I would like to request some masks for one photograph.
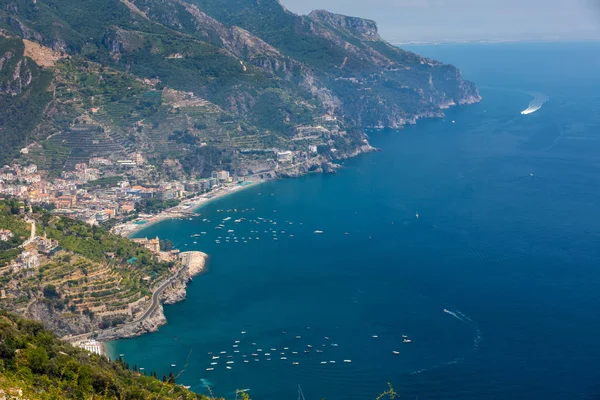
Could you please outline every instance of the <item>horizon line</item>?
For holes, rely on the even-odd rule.
[[[541,42],[545,43],[568,42],[600,42],[600,37],[575,38],[544,37],[546,38],[510,38],[502,39],[504,38],[492,39],[450,39],[428,40],[395,41],[389,41],[389,43],[396,46],[405,45],[436,45],[459,44],[495,44],[510,43]]]

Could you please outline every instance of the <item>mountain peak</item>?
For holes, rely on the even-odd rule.
[[[324,23],[338,29],[342,29],[352,34],[357,35],[366,40],[380,40],[377,25],[375,21],[356,17],[347,16],[330,12],[325,10],[314,10],[309,15],[310,19]]]

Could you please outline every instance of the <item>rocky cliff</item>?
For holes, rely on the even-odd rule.
[[[143,334],[157,331],[160,327],[168,322],[164,314],[163,304],[173,304],[185,300],[187,287],[192,278],[204,271],[206,263],[208,257],[205,253],[197,252],[200,258],[197,258],[195,262],[185,266],[183,271],[174,279],[171,280],[169,285],[159,294],[159,302],[154,308],[152,313],[145,317],[123,325],[118,327],[98,332],[97,339],[103,341],[107,341],[138,336]]]

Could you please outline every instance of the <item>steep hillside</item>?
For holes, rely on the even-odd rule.
[[[25,45],[23,41],[17,38],[8,38],[0,35],[0,111],[0,134],[3,144],[0,148],[0,162],[8,160],[28,142],[35,139],[34,134],[37,126],[43,118],[44,109],[51,100],[52,96],[48,89],[52,78],[52,73],[43,70],[29,58],[25,56]]]
[[[331,159],[342,158],[368,149],[362,127],[398,127],[422,117],[442,116],[442,109],[455,104],[471,103],[480,99],[474,84],[464,81],[457,69],[393,47],[379,37],[375,22],[318,11],[300,17],[285,10],[276,0],[36,0],[8,0],[0,10],[0,59],[12,59],[0,71],[0,102],[24,104],[18,111],[35,117],[18,121],[10,114],[2,114],[0,125],[9,144],[0,155],[0,163],[16,155],[25,144],[30,145],[23,156],[57,173],[93,156],[125,157],[139,148],[159,172],[165,164],[181,163],[183,172],[204,176],[217,166],[240,174],[253,172],[245,167],[250,163],[271,160],[277,150],[307,151],[309,144],[319,147],[319,153]],[[22,39],[38,47],[27,53]],[[323,115],[327,115],[327,124],[323,127]],[[22,67],[15,79],[17,64]]]
[[[40,208],[33,208],[32,212],[24,211],[21,203],[4,199],[0,204],[0,228],[9,230],[12,235],[8,241],[0,241],[0,307],[42,321],[46,327],[61,336],[85,334],[120,325],[136,319],[147,310],[154,289],[167,278],[175,275],[176,258],[159,261],[157,256],[147,249],[122,237],[112,234],[100,227],[93,227],[73,219],[53,215]],[[30,238],[31,222],[35,222],[34,239]]]
[[[209,399],[205,396],[197,395],[174,383],[164,382],[136,371],[131,371],[127,365],[121,362],[112,362],[102,356],[91,354],[61,341],[45,330],[39,322],[23,319],[12,314],[0,311],[0,397],[20,399],[184,399]]]

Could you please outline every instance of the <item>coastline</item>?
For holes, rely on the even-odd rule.
[[[156,331],[167,322],[164,312],[163,304],[174,304],[184,300],[186,298],[188,282],[195,276],[200,274],[205,271],[208,254],[197,251],[181,253],[189,255],[187,256],[180,270],[174,275],[170,277],[160,284],[153,292],[150,306],[145,310],[141,316],[132,321],[120,326],[95,333],[95,338],[98,342],[107,343],[114,340],[129,338]],[[107,356],[112,350],[110,345],[105,348],[105,352],[108,348]],[[93,335],[89,332],[88,336]]]
[[[166,220],[180,218],[187,218],[195,214],[197,210],[210,203],[223,197],[260,184],[269,181],[269,179],[256,178],[251,181],[247,181],[242,184],[236,184],[232,186],[218,188],[213,191],[196,196],[193,198],[184,200],[181,204],[163,211],[146,219],[143,224],[133,222],[129,222],[115,226],[112,230],[115,233],[124,237],[129,237],[155,224]]]

